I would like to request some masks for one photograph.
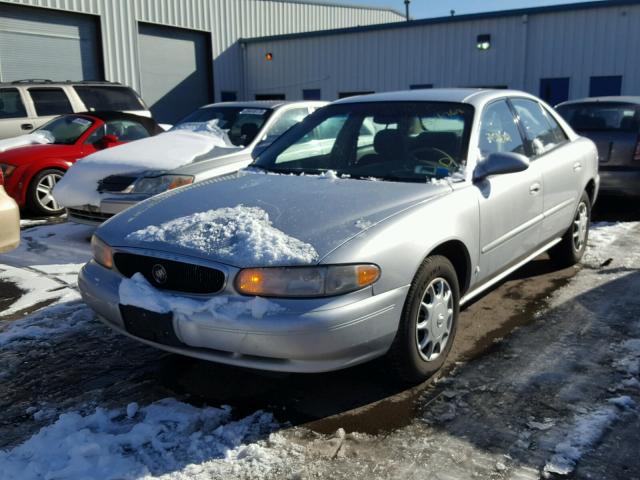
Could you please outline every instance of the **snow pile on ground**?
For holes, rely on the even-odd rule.
[[[257,319],[282,311],[280,306],[263,298],[256,297],[249,299],[231,299],[227,296],[215,297],[205,301],[194,300],[189,298],[163,293],[154,288],[140,273],[136,273],[129,279],[122,279],[119,288],[119,296],[121,305],[129,305],[159,313],[166,313],[171,312],[180,318],[188,318],[198,313],[207,313],[217,318],[231,320],[244,315],[249,315]]]
[[[32,145],[47,144],[53,143],[55,140],[50,132],[44,130],[40,131],[37,131],[30,134],[18,136],[2,140],[0,140],[0,153],[10,149]]]
[[[140,408],[135,403],[121,409],[108,410],[100,408],[86,415],[76,412],[63,413],[54,424],[45,427],[18,447],[0,453],[0,469],[5,480],[62,479],[74,480],[97,478],[105,480],[162,478],[167,479],[190,478],[224,478],[223,474],[232,472],[235,463],[257,474],[253,478],[263,475],[281,460],[264,449],[265,439],[278,427],[271,415],[260,411],[236,421],[232,421],[230,408],[199,408],[171,399],[164,399]]]
[[[74,264],[86,263],[92,256],[90,246],[90,238],[96,227],[67,223],[38,226],[21,231],[21,242],[18,248],[0,255],[0,264],[22,267],[29,267],[47,265]]]
[[[81,302],[70,302],[48,307],[40,312],[31,315],[21,320],[9,321],[0,321],[0,347],[5,348],[10,344],[38,341],[46,341],[73,330],[84,328],[88,322],[94,318],[94,313]]]
[[[595,222],[590,225],[587,248],[583,257],[582,263],[592,267],[597,267],[603,262],[609,258],[602,253],[605,248],[610,245],[618,238],[624,236],[637,227],[640,226],[640,222]]]
[[[0,312],[0,318],[8,316],[32,308],[40,303],[54,302],[58,303],[72,301],[79,299],[79,295],[75,289],[77,273],[83,264],[76,264],[72,265],[59,265],[57,270],[52,266],[40,266],[45,270],[41,271],[0,265],[0,281],[13,283],[23,292],[17,300],[7,308]],[[62,278],[56,278],[56,274],[62,276]]]
[[[174,244],[201,252],[214,254],[218,260],[238,265],[252,265],[261,266],[276,265],[309,264],[318,259],[318,254],[312,245],[303,242],[284,233],[273,226],[266,211],[258,207],[248,207],[240,205],[235,207],[210,210],[175,219],[157,226],[150,226],[127,235],[127,239],[148,243],[155,242]]]
[[[566,435],[565,439],[556,446],[554,454],[544,467],[544,473],[554,473],[562,475],[567,475],[572,472],[576,464],[585,453],[602,437],[604,433],[620,416],[620,412],[633,406],[634,402],[628,396],[609,399],[609,404],[594,411],[576,416],[573,427]]]
[[[88,205],[100,206],[101,195],[97,190],[99,181],[110,175],[139,173],[146,171],[169,171],[192,162],[218,148],[237,150],[222,130],[215,126],[205,131],[195,131],[188,129],[177,129],[154,136],[100,151],[83,158],[72,166],[54,188],[53,194],[59,204],[69,207]]]

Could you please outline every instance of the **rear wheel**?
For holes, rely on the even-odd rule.
[[[64,170],[54,169],[46,169],[37,173],[32,180],[27,193],[27,206],[34,214],[41,215],[55,215],[60,214],[65,210],[56,201],[52,194],[53,189],[64,174]]]
[[[586,249],[588,239],[589,227],[591,215],[591,205],[589,197],[587,193],[583,192],[576,209],[572,223],[569,228],[565,233],[560,243],[549,250],[549,254],[553,262],[560,267],[568,267],[578,263],[581,259]]]
[[[388,358],[398,377],[410,383],[418,383],[427,379],[442,367],[451,349],[456,332],[459,312],[459,286],[455,269],[449,260],[442,256],[433,256],[426,259],[416,275],[407,296],[397,334],[388,354]]]

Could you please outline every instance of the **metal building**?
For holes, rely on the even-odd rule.
[[[329,31],[304,33],[244,40],[245,97],[268,93],[284,96],[289,100],[309,97],[329,100],[356,93],[435,87],[506,87],[526,90],[554,104],[569,98],[613,94],[640,95],[640,27],[640,0],[611,0],[422,20]]]
[[[161,121],[173,121],[197,107],[212,100],[240,98],[244,89],[243,82],[242,54],[238,38],[392,22],[403,18],[400,13],[387,9],[340,5],[320,0],[13,0],[0,0],[0,82],[28,78],[47,78],[57,80],[105,79],[129,85],[139,91]]]

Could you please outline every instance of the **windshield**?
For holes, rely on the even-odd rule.
[[[186,124],[205,123],[218,119],[217,126],[225,131],[226,129],[230,142],[237,146],[247,146],[254,140],[272,113],[272,109],[264,108],[224,107],[206,107],[197,110],[180,121],[174,128],[176,131]]]
[[[572,127],[577,131],[608,131],[631,132],[637,133],[640,129],[640,107],[632,104],[616,102],[591,102],[587,103],[570,104],[560,106],[556,109]]]
[[[51,143],[69,145],[73,144],[93,125],[94,121],[86,117],[74,115],[65,115],[54,119],[40,127],[35,131],[42,132],[49,132],[55,141]]]
[[[257,158],[254,166],[270,171],[284,173],[321,173],[329,170],[354,178],[367,178],[371,177],[387,180],[418,182],[447,177],[460,170],[466,162],[466,155],[473,115],[473,107],[465,104],[440,102],[373,102],[334,105],[320,109],[283,135],[273,145]]]

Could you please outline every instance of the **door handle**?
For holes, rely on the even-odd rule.
[[[580,171],[582,168],[582,163],[578,161],[573,164],[573,170],[576,172]]]
[[[25,124],[21,124],[21,129],[24,130],[32,130],[34,128],[33,125],[34,124],[27,123],[23,123]]]
[[[541,186],[539,182],[535,182],[537,183],[532,184],[529,189],[531,195],[536,195],[540,192],[541,188]]]

